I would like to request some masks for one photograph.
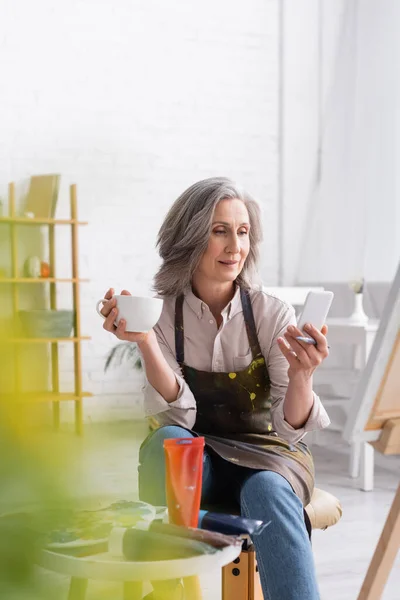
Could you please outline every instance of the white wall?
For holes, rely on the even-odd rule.
[[[84,345],[85,387],[96,394],[96,401],[85,401],[86,416],[95,418],[110,406],[119,414],[122,407],[132,406],[131,392],[136,389],[134,375],[125,370],[103,375],[104,356],[115,341],[103,331],[93,305],[108,287],[125,288],[137,293],[147,293],[158,261],[154,246],[156,233],[167,208],[182,190],[197,179],[222,173],[240,181],[259,199],[263,207],[266,232],[262,266],[264,280],[276,281],[277,258],[276,219],[277,173],[278,0],[254,0],[246,4],[237,0],[169,2],[158,0],[120,0],[114,3],[104,0],[72,0],[66,3],[49,0],[3,0],[0,6],[0,53],[1,59],[0,102],[0,181],[4,189],[5,183],[38,173],[57,172],[63,174],[57,216],[68,214],[67,184],[77,182],[80,216],[91,223],[81,234],[80,260],[82,276],[90,276],[91,282],[82,288],[82,332],[92,336],[92,341]],[[59,275],[69,272],[68,234],[59,232]],[[60,306],[69,304],[68,289],[59,287]],[[72,378],[65,365],[63,379],[66,385]],[[71,349],[69,345],[63,350],[66,357]]]
[[[62,181],[57,217],[68,215],[68,184],[77,182],[80,217],[89,221],[89,227],[81,232],[80,257],[81,275],[92,280],[82,288],[82,332],[92,336],[92,341],[84,344],[84,384],[97,397],[84,403],[87,419],[133,414],[139,405],[138,374],[124,368],[103,375],[104,357],[116,341],[103,331],[93,306],[108,286],[127,288],[138,294],[148,293],[158,260],[154,247],[156,232],[169,205],[184,188],[200,178],[223,173],[240,181],[261,201],[265,234],[261,271],[265,283],[276,285],[278,273],[278,184],[279,142],[278,137],[279,43],[283,42],[283,120],[284,284],[296,281],[298,259],[315,168],[318,127],[319,92],[326,103],[336,53],[344,0],[253,0],[247,4],[237,0],[202,1],[120,0],[113,4],[105,0],[70,0],[67,4],[50,0],[2,0],[0,7],[0,134],[0,197],[8,181],[24,179],[36,173],[60,172]],[[68,276],[70,267],[69,232],[58,232],[58,274]],[[63,348],[63,385],[71,385],[70,345]],[[70,306],[70,290],[59,286],[59,306]],[[318,72],[318,41],[319,13],[322,25],[322,66]],[[279,6],[283,6],[284,38],[280,40]]]
[[[322,74],[323,93],[322,146],[322,166],[320,180],[316,188],[309,184],[307,210],[302,211],[303,228],[296,265],[291,266],[297,282],[343,282],[362,277],[368,282],[389,282],[393,278],[400,256],[400,231],[398,155],[399,139],[398,117],[400,102],[399,74],[400,52],[400,6],[397,0],[387,0],[383,5],[375,0],[349,0],[345,3],[322,2],[323,16],[321,29],[323,33],[321,52],[324,66]],[[344,19],[339,18],[338,8],[342,8]],[[293,237],[297,243],[299,235],[296,231]],[[304,197],[300,188],[300,204]],[[315,173],[309,183],[315,183]]]
[[[283,49],[283,100],[284,104],[283,117],[283,204],[284,226],[283,263],[283,283],[290,285],[297,281],[299,260],[301,256],[304,235],[309,229],[307,214],[316,175],[319,133],[324,126],[326,116],[327,104],[330,100],[333,76],[341,31],[345,0],[284,0]]]

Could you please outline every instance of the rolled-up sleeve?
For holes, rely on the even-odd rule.
[[[318,395],[313,392],[314,399],[312,408],[308,418],[303,427],[296,429],[291,426],[285,419],[284,414],[284,402],[289,380],[287,372],[288,370],[288,362],[280,350],[277,341],[278,337],[282,337],[289,325],[296,325],[296,320],[294,309],[288,305],[284,304],[278,317],[276,327],[272,337],[272,341],[269,349],[263,348],[264,356],[268,356],[267,362],[267,366],[271,384],[271,398],[272,402],[271,411],[272,424],[275,431],[286,440],[290,442],[295,443],[303,438],[306,432],[325,428],[331,423],[327,413],[324,408]],[[260,339],[264,339],[261,334]]]
[[[174,372],[179,388],[177,399],[172,402],[167,402],[159,392],[150,384],[145,375],[145,381],[142,389],[144,397],[144,412],[147,417],[154,416],[161,425],[175,424],[190,429],[194,426],[196,415],[196,402],[192,392],[183,377],[179,364],[178,364],[159,327],[155,327],[155,331],[159,345],[164,356],[170,366]],[[145,371],[142,356],[140,355],[144,373]]]
[[[302,439],[306,433],[310,431],[323,429],[329,426],[330,420],[324,408],[318,395],[313,392],[314,400],[310,414],[304,426],[295,430],[285,419],[283,410],[284,404],[284,400],[277,403],[272,413],[272,420],[275,431],[285,439],[290,442],[295,443]]]

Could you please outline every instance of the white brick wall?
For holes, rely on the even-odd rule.
[[[125,287],[138,294],[148,292],[158,260],[154,247],[156,233],[167,208],[183,189],[199,178],[220,174],[238,179],[259,199],[263,207],[266,232],[262,268],[263,280],[275,283],[277,263],[276,217],[277,175],[278,0],[253,0],[247,4],[237,0],[164,2],[160,0],[120,0],[114,3],[104,0],[71,0],[67,3],[48,0],[3,0],[0,6],[0,132],[0,196],[7,181],[29,177],[32,173],[61,172],[62,184],[57,214],[61,217],[68,213],[68,183],[77,182],[80,216],[91,223],[80,235],[80,273],[92,280],[82,288],[82,332],[92,336],[92,341],[84,344],[85,385],[97,395],[94,401],[85,401],[86,418],[96,418],[111,406],[115,414],[134,406],[131,398],[138,387],[138,376],[125,369],[103,374],[104,356],[115,341],[103,331],[93,305],[108,287]],[[58,236],[59,274],[69,272],[69,234],[64,230]],[[65,357],[62,381],[67,385],[73,375],[67,358],[72,348],[62,349]],[[69,306],[68,289],[59,286],[59,304]]]
[[[103,331],[93,306],[108,287],[127,288],[136,294],[148,294],[158,261],[154,247],[157,230],[168,207],[181,191],[200,178],[220,174],[238,179],[261,201],[265,235],[261,272],[265,283],[276,284],[278,264],[278,172],[279,0],[216,0],[164,2],[160,0],[72,0],[63,3],[50,0],[1,0],[0,5],[0,196],[4,196],[8,182],[25,180],[33,173],[60,172],[62,179],[57,216],[68,215],[68,184],[77,182],[80,217],[91,224],[80,233],[80,274],[92,281],[82,287],[82,330],[93,338],[84,345],[84,385],[96,398],[85,401],[85,418],[96,419],[140,415],[140,374],[125,367],[103,374],[105,356],[116,341]],[[318,6],[323,8],[323,55],[322,90],[325,101],[330,85],[344,0],[286,0],[285,7],[283,132],[284,136],[284,272],[286,285],[294,282],[315,163],[318,96]],[[59,229],[57,243],[59,276],[70,274],[70,238],[68,230]],[[62,385],[70,388],[72,379],[71,346],[67,343],[63,349]],[[59,306],[70,306],[71,296],[67,285],[58,287]],[[73,406],[65,405],[63,413],[70,415]]]

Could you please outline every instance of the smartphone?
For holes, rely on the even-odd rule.
[[[302,332],[305,324],[310,323],[320,331],[326,320],[334,295],[332,291],[310,291],[307,296],[305,302],[302,312],[298,320],[298,327]],[[307,332],[305,335],[308,336]]]

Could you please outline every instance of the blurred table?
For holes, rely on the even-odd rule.
[[[185,590],[185,597],[189,600],[201,600],[202,596],[196,576],[224,566],[236,559],[241,554],[241,546],[230,546],[211,554],[164,561],[142,562],[135,562],[112,556],[108,552],[79,558],[46,550],[41,551],[36,562],[44,569],[71,576],[68,600],[85,600],[89,579],[112,581],[119,581],[123,583],[123,600],[141,600],[143,596],[143,581],[163,581],[183,578]]]

